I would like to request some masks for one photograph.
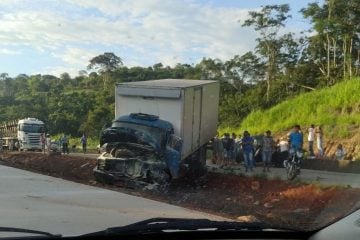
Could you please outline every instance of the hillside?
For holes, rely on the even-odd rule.
[[[359,78],[342,82],[332,87],[302,94],[289,100],[283,102],[265,111],[254,111],[245,118],[238,129],[226,129],[230,131],[234,130],[238,133],[242,133],[246,129],[252,134],[259,134],[269,129],[277,135],[281,135],[288,131],[294,124],[300,124],[305,132],[310,123],[323,126],[325,136],[326,148],[326,152],[330,155],[334,151],[334,147],[340,142],[346,145],[349,154],[348,158],[360,159],[360,131],[359,127],[360,121],[360,80]]]

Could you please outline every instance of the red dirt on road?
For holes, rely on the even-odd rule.
[[[262,178],[250,177],[212,173],[208,173],[204,176],[196,180],[187,180],[173,184],[165,191],[134,189],[130,189],[118,186],[103,185],[95,181],[92,171],[96,164],[96,160],[83,157],[73,157],[69,155],[54,155],[50,156],[36,153],[3,153],[1,164],[82,183],[110,189],[169,203],[234,219],[243,216],[241,219],[251,218],[280,227],[286,227],[307,230],[324,226],[352,211],[360,199],[360,189],[329,187],[300,183],[291,183],[280,180],[270,180]]]

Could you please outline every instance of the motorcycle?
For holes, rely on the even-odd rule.
[[[297,150],[291,149],[289,155],[290,153],[290,159],[288,160],[284,160],[283,164],[285,169],[286,169],[287,177],[288,180],[293,180],[296,176],[300,174],[300,164],[303,158],[304,153],[303,152],[302,150]]]

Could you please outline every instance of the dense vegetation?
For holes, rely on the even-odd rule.
[[[197,64],[190,65],[180,63],[173,67],[165,66],[161,63],[146,67],[126,67],[121,58],[110,52],[89,59],[88,69],[79,71],[79,75],[73,78],[66,72],[57,77],[50,75],[31,75],[21,74],[12,78],[6,73],[0,74],[0,122],[8,120],[32,116],[45,121],[49,132],[53,134],[67,133],[73,136],[79,136],[84,132],[93,137],[97,137],[102,127],[114,118],[114,83],[166,78],[213,79],[221,82],[220,111],[220,127],[236,129],[244,119],[242,126],[257,132],[270,128],[276,131],[301,120],[305,124],[315,121],[315,116],[321,116],[320,124],[350,124],[360,120],[358,115],[343,115],[335,121],[329,109],[333,109],[336,112],[346,113],[346,109],[358,103],[359,80],[347,80],[360,75],[360,2],[356,0],[327,0],[322,6],[317,3],[310,4],[302,10],[303,16],[311,21],[312,28],[307,30],[316,33],[297,36],[290,32],[284,33],[285,22],[290,17],[288,4],[267,6],[256,12],[251,12],[248,20],[242,23],[243,27],[250,27],[258,32],[257,46],[253,51],[238,55],[226,61],[217,59],[205,58]],[[291,110],[298,101],[303,103],[294,115],[284,117],[282,114]],[[332,89],[325,89],[341,81],[348,81]],[[318,99],[325,91],[329,91],[326,99]],[[303,92],[313,92],[297,98],[293,98]],[[269,109],[265,118],[261,114],[265,109]],[[342,100],[345,95],[350,97],[348,102]],[[271,107],[284,101],[284,103],[276,107]]]
[[[355,127],[356,129],[360,121],[360,79],[354,79],[337,84],[330,88],[325,88],[318,91],[302,94],[288,101],[285,101],[265,111],[255,111],[248,115],[241,123],[241,128],[236,130],[247,129],[253,133],[264,133],[268,128],[276,132],[280,132],[284,130],[289,129],[295,124],[301,124],[306,127],[312,124],[325,126],[325,131],[328,136],[343,137],[347,137]]]

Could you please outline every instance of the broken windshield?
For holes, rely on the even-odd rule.
[[[136,136],[136,137],[144,143],[148,143],[146,142],[149,141],[154,142],[157,146],[158,148],[164,146],[164,141],[166,141],[164,131],[159,128],[152,127],[140,124],[131,123],[127,122],[122,122],[114,121],[112,125],[112,127],[128,129],[133,130],[135,130]]]

